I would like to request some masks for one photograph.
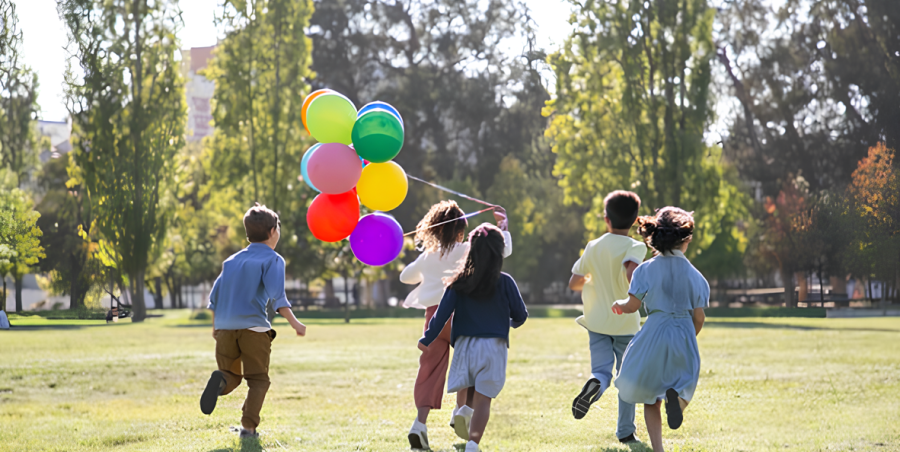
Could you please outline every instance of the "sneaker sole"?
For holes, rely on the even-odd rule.
[[[575,419],[581,419],[585,417],[591,405],[594,401],[595,397],[599,392],[601,388],[600,382],[594,379],[587,381],[580,394],[573,400],[572,408],[572,412]]]
[[[428,442],[424,443],[420,435],[413,433],[409,433],[408,438],[410,445],[411,449],[426,450],[430,450],[430,449],[427,443]]]
[[[665,405],[667,417],[667,422],[670,429],[675,430],[681,426],[683,421],[683,414],[680,405],[678,394],[674,389],[671,388],[666,391],[666,398]]]
[[[213,412],[216,405],[219,394],[219,388],[223,380],[224,382],[224,374],[219,370],[213,372],[202,394],[200,401],[200,407],[203,414],[209,415]]]
[[[454,416],[454,430],[458,437],[466,441],[470,440],[469,439],[469,426],[465,416],[459,415]]]

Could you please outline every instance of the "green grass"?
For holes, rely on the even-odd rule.
[[[221,399],[212,417],[200,414],[197,399],[215,365],[208,322],[187,320],[188,313],[182,310],[139,324],[71,320],[35,322],[29,327],[0,334],[0,450],[19,451],[135,450],[244,451],[266,450],[407,451],[406,434],[415,414],[411,396],[419,352],[414,345],[422,330],[421,319],[360,319],[348,325],[337,319],[311,319],[308,338],[294,338],[286,323],[278,323],[270,373],[273,382],[262,413],[261,442],[241,444],[228,427],[238,425],[245,387]],[[846,319],[712,318],[700,336],[702,378],[682,429],[663,432],[668,451],[900,451],[900,318]],[[572,418],[569,405],[589,373],[588,335],[569,318],[534,318],[512,334],[507,385],[495,402],[483,445],[484,451],[630,451],[614,440],[616,401],[614,389],[607,393],[581,422]],[[447,426],[451,396],[446,396],[444,409],[432,413],[429,435],[434,450],[453,451],[462,443]],[[638,436],[646,440],[641,411],[638,407]]]

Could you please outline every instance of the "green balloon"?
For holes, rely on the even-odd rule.
[[[377,109],[367,112],[358,118],[352,129],[352,141],[355,149],[360,157],[373,163],[383,163],[392,160],[401,150],[404,138],[404,131],[403,126],[396,116],[384,110]]]
[[[307,125],[312,136],[321,143],[339,143],[348,145],[352,143],[351,135],[356,119],[357,110],[351,101],[342,95],[335,93],[327,93],[316,97],[309,106],[307,112]]]

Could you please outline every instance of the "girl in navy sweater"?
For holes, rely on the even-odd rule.
[[[469,234],[470,249],[464,263],[448,281],[449,285],[418,347],[424,351],[438,336],[452,315],[451,344],[454,350],[448,381],[448,393],[466,391],[466,406],[474,410],[469,426],[462,414],[455,421],[456,433],[468,441],[465,452],[477,452],[489,418],[491,400],[497,397],[505,382],[510,326],[517,328],[524,323],[528,315],[524,302],[512,277],[501,272],[503,261],[504,237],[497,227],[484,223]]]

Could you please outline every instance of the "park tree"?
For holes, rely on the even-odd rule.
[[[6,276],[12,276],[15,282],[15,307],[17,313],[23,310],[21,293],[23,276],[31,271],[41,258],[45,257],[43,250],[40,243],[41,231],[36,224],[40,214],[32,208],[33,204],[27,193],[19,189],[15,188],[10,190],[0,190],[0,225],[0,278],[3,278],[3,300],[2,304],[5,311],[6,299]]]
[[[216,84],[213,102],[213,118],[216,129],[212,138],[207,141],[205,160],[207,207],[223,213],[236,206],[234,214],[222,223],[234,241],[231,247],[234,251],[246,244],[241,219],[244,211],[256,201],[280,213],[284,237],[278,248],[285,257],[288,273],[296,275],[306,272],[314,239],[307,232],[305,213],[315,194],[299,179],[302,155],[312,142],[303,128],[300,109],[309,89],[311,41],[305,34],[313,11],[312,2],[307,0],[264,0],[232,1],[224,1],[215,20],[225,32],[204,75]]]
[[[54,292],[69,295],[71,309],[85,308],[85,298],[92,287],[99,282],[96,259],[92,259],[91,242],[83,239],[79,234],[79,228],[89,228],[92,223],[89,204],[82,186],[71,184],[68,169],[75,169],[75,164],[72,154],[66,153],[55,159],[51,159],[43,165],[38,187],[43,195],[35,209],[42,213],[37,224],[44,233],[41,238],[41,244],[47,256],[40,264],[41,271],[49,274],[51,287]]]
[[[74,157],[79,169],[73,175],[71,184],[83,186],[90,203],[93,224],[84,226],[111,250],[117,268],[127,279],[134,309],[134,321],[141,321],[147,316],[144,299],[145,273],[149,262],[166,236],[168,209],[161,201],[171,181],[173,156],[183,146],[185,114],[183,82],[177,57],[178,46],[175,32],[182,21],[175,1],[123,0],[59,0],[58,9],[68,29],[69,51],[80,72],[70,68],[66,75],[67,107],[73,119]]]
[[[38,86],[37,75],[24,65],[21,56],[21,50],[23,35],[19,28],[15,4],[8,0],[0,0],[0,21],[3,25],[0,29],[0,166],[8,168],[15,177],[17,186],[21,188],[27,180],[31,172],[39,166],[39,155],[40,140],[35,127],[38,109],[37,100],[37,90]]]
[[[868,156],[860,161],[856,169],[852,174],[852,182],[849,188],[853,206],[851,212],[854,218],[855,257],[854,262],[860,269],[864,269],[866,277],[880,280],[893,287],[893,291],[900,289],[900,177],[895,167],[895,151],[882,143],[869,148]]]
[[[642,197],[642,214],[652,213],[655,208],[673,205],[695,212],[697,227],[690,251],[691,257],[706,253],[708,249],[735,250],[727,259],[731,262],[740,262],[745,240],[737,225],[747,197],[727,176],[729,172],[720,148],[704,142],[704,130],[713,120],[710,95],[711,61],[714,56],[712,36],[714,9],[708,7],[706,0],[683,0],[663,2],[627,1],[574,3],[575,10],[570,22],[574,29],[562,48],[549,58],[557,79],[555,97],[547,105],[544,113],[552,118],[547,133],[557,157],[555,172],[561,177],[567,203],[591,206],[584,219],[592,238],[603,231],[603,198],[610,190],[630,188]],[[715,276],[720,274],[721,265],[700,269]]]
[[[849,183],[857,162],[866,156],[865,149],[883,140],[892,148],[900,138],[896,125],[900,119],[900,33],[900,10],[892,0],[839,0],[833,1],[793,0],[773,3],[762,0],[736,0],[722,3],[716,40],[717,55],[723,75],[721,92],[732,101],[733,109],[724,109],[723,121],[728,124],[727,132],[723,132],[726,154],[739,170],[743,179],[760,183],[764,194],[773,196],[780,191],[789,173],[803,175],[814,193],[825,190],[842,191]]]
[[[313,41],[313,88],[332,88],[346,95],[359,106],[378,99],[394,105],[403,116],[405,125],[404,149],[395,160],[410,174],[506,207],[511,216],[511,227],[517,255],[532,250],[525,265],[508,263],[509,269],[520,281],[534,281],[535,290],[545,286],[552,277],[565,278],[578,249],[583,230],[577,222],[558,227],[559,222],[568,221],[578,206],[555,206],[555,201],[562,196],[552,172],[554,157],[542,135],[548,121],[539,113],[549,96],[540,75],[545,55],[535,44],[533,24],[526,4],[513,0],[487,2],[438,0],[416,0],[408,2],[385,2],[373,0],[318,1],[308,30]],[[455,197],[413,181],[406,202],[391,213],[410,231],[434,201]],[[455,198],[468,213],[484,207]],[[564,266],[547,259],[547,252],[566,256]],[[546,239],[555,234],[570,234],[555,237],[557,247],[544,246]],[[490,219],[490,213],[469,220],[473,226]],[[527,188],[514,185],[527,179]]]
[[[212,167],[211,182],[216,186],[233,186],[240,200],[265,203],[274,210],[280,210],[290,186],[295,184],[303,151],[308,146],[300,115],[300,108],[309,89],[305,81],[309,75],[310,41],[304,33],[313,9],[309,0],[225,0],[216,21],[225,29],[225,37],[218,45],[209,68],[205,70],[205,76],[216,83],[213,114],[216,131],[210,143]]]

